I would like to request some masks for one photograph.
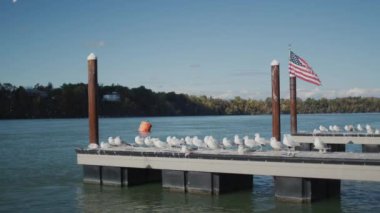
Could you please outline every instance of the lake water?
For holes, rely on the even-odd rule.
[[[334,198],[310,204],[295,204],[276,201],[274,197],[274,189],[272,177],[264,176],[254,176],[254,190],[233,193],[216,196],[187,194],[163,190],[159,183],[130,187],[109,187],[82,183],[82,168],[76,164],[75,147],[86,147],[88,142],[88,119],[49,119],[47,120],[0,120],[0,212],[134,212],[261,212],[380,212],[380,183],[370,182],[342,181],[342,189],[340,198]],[[271,134],[271,115],[261,115],[259,116],[225,116],[183,117],[129,118],[108,118],[100,119],[100,140],[106,141],[109,136],[120,136],[125,140],[132,142],[137,132],[138,125],[143,118],[152,122],[153,126],[152,136],[164,138],[169,135],[180,137],[191,135],[203,136],[212,135],[219,139],[226,136],[231,138],[234,134],[254,136],[255,131],[268,138]],[[310,131],[322,124],[326,126],[333,124],[342,126],[346,124],[370,124],[376,127],[380,127],[380,114],[321,114],[317,115],[299,115],[298,120],[299,130]],[[289,132],[289,114],[281,117],[282,133]],[[361,149],[354,146],[352,150]]]

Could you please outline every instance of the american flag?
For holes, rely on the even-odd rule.
[[[311,66],[302,58],[296,55],[294,52],[290,51],[289,68],[289,72],[291,76],[293,75],[307,82],[320,86],[321,82],[317,74],[313,71]]]

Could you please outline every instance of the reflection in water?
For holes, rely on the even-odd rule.
[[[123,187],[101,186],[93,184],[83,184],[83,187],[78,188],[77,195],[78,206],[81,211],[90,212],[107,212],[130,211],[144,211],[167,212],[225,212],[251,211],[253,209],[252,204],[252,191],[244,191],[217,196],[212,196],[204,194],[193,194],[169,191],[162,188],[160,183],[153,183],[155,184],[150,184],[128,187]]]
[[[254,212],[341,212],[341,203],[339,197],[332,198],[310,204],[302,204],[277,201],[274,196],[274,187],[272,177],[266,176],[254,176],[254,187],[253,191],[247,190],[219,195],[217,196],[212,196],[205,194],[194,194],[169,191],[162,188],[160,183],[155,183],[129,187],[101,186],[94,184],[84,184],[78,188],[77,194],[78,210],[86,212],[126,212],[133,211],[148,212],[152,211],[157,212]]]

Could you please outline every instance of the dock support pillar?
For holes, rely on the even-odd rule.
[[[330,150],[327,151],[331,152],[345,152],[346,150],[346,145],[344,144],[327,144],[328,147],[330,147]]]
[[[160,182],[161,180],[161,170],[148,169],[132,168],[122,168],[122,185],[124,186],[128,186],[139,185],[152,182]]]
[[[378,145],[362,145],[362,152],[365,153],[376,153],[380,152],[380,146]]]
[[[210,194],[219,195],[219,194],[248,189],[252,189],[253,185],[253,176],[251,175],[230,174],[190,171],[176,171],[164,170],[162,174],[163,174],[163,179],[162,183],[164,188],[174,191],[179,191],[191,193],[204,194]]]
[[[83,165],[83,182],[86,183],[90,183],[101,184],[102,182],[102,167],[100,166],[87,165]]]
[[[291,129],[291,134],[297,134],[297,102],[296,97],[297,99],[296,90],[296,78],[295,76],[291,74],[290,77],[290,113],[291,121],[290,125]]]
[[[87,57],[88,63],[88,106],[89,128],[89,143],[91,144],[93,143],[99,145],[98,120],[98,90],[97,69],[97,60],[96,56],[92,53]]]
[[[330,197],[337,196],[340,194],[340,180],[320,179],[307,178],[291,177],[280,177],[278,176],[274,178],[275,184],[275,197],[279,200],[283,201],[298,202],[310,202],[323,199]]]
[[[188,171],[187,176],[186,191],[190,193],[199,193],[212,194],[217,195],[229,192],[243,190],[248,189],[252,189],[253,185],[253,175],[230,174],[214,173],[204,172],[200,172]]]
[[[138,185],[151,182],[161,182],[161,170],[146,169],[134,168],[125,168],[105,166],[101,166],[83,165],[83,179],[85,183],[92,183],[105,185],[124,186],[129,186]]]
[[[280,89],[279,68],[279,62],[275,60],[274,59],[271,63],[271,71],[272,91],[272,137],[276,137],[276,140],[281,141],[281,136],[280,115]]]
[[[168,189],[172,191],[179,191],[186,192],[186,173],[185,171],[169,170],[162,170],[162,184],[163,188]]]

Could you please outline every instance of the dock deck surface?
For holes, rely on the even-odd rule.
[[[324,153],[305,151],[297,151],[294,156],[287,155],[287,151],[257,151],[240,154],[235,150],[195,150],[188,153],[183,153],[178,149],[160,149],[144,147],[140,147],[122,146],[113,148],[89,150],[90,149],[76,149],[77,154],[78,164],[85,165],[110,166],[133,168],[142,168],[174,170],[225,173],[241,174],[264,175],[315,178],[338,179],[370,181],[380,181],[380,153],[358,153],[338,152]]]

